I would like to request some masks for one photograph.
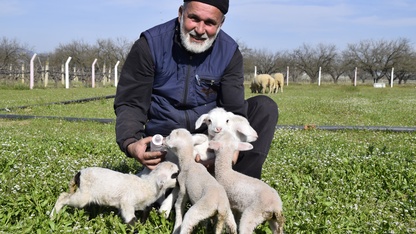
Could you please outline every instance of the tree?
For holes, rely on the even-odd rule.
[[[356,61],[357,64],[362,70],[370,75],[375,83],[384,77],[388,78],[388,74],[395,65],[410,53],[411,49],[410,42],[406,39],[400,38],[400,39],[388,41],[384,40],[375,41],[373,40],[364,40],[356,44],[348,44],[348,48],[346,52],[348,59]]]
[[[319,69],[320,68],[324,70],[329,71],[330,66],[332,63],[336,55],[336,45],[327,45],[320,43],[314,48],[310,45],[304,44],[299,48],[294,50],[292,55],[297,67],[298,68],[309,76],[311,80],[311,83],[314,83],[318,79]]]
[[[349,67],[347,66],[347,62],[344,61],[341,55],[337,54],[336,54],[331,64],[328,68],[328,73],[331,77],[335,84],[338,83],[339,78],[344,74],[345,74]]]
[[[98,58],[105,63],[110,64],[116,64],[118,60],[122,64],[123,64],[131,47],[131,42],[124,38],[118,38],[114,40],[112,39],[101,39],[97,40],[97,42]]]
[[[246,46],[242,43],[239,44],[240,50],[243,56],[244,66],[244,73],[249,75],[251,78],[254,74],[254,67],[258,68],[257,69],[257,74],[270,74],[278,72],[281,70],[279,66],[284,63],[283,60],[282,53],[280,52],[273,53],[265,49],[257,50],[259,49],[251,49]]]
[[[255,61],[253,54],[253,50],[247,46],[244,42],[240,41],[237,40],[237,44],[239,45],[239,48],[243,57],[243,70],[245,77],[250,77],[247,79],[251,79],[254,75],[254,71]]]
[[[396,61],[394,67],[394,75],[393,80],[398,80],[398,84],[406,83],[408,81],[407,80],[411,79],[416,78],[416,52],[412,52],[408,53],[403,56]],[[391,73],[386,74],[389,80],[391,80]]]
[[[272,53],[265,49],[261,49],[263,50],[254,50],[253,55],[252,55],[255,61],[255,66],[257,66],[257,73],[260,74],[270,74],[275,73],[277,69],[276,65],[279,57],[279,53]]]
[[[30,48],[26,45],[21,44],[18,40],[14,39],[9,39],[3,36],[0,40],[0,74],[10,73],[9,68],[12,67],[19,67],[20,69],[21,64],[30,59],[31,51],[30,53]]]

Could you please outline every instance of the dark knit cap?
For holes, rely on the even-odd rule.
[[[226,14],[228,12],[229,4],[229,0],[184,0],[184,2],[196,1],[204,3],[210,5],[214,6],[220,10],[223,14]]]

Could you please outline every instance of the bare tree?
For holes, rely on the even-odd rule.
[[[337,84],[340,77],[345,74],[349,69],[348,62],[343,60],[342,56],[338,54],[336,54],[331,64],[328,68],[328,70],[327,72],[331,77],[334,83]]]
[[[120,61],[123,65],[131,46],[133,44],[126,39],[124,38],[118,38],[114,40],[112,39],[101,39],[97,40],[98,57],[105,63],[112,64],[116,64],[117,61]]]
[[[393,80],[398,80],[398,84],[406,83],[408,81],[407,80],[416,78],[416,52],[412,51],[414,52],[407,53],[405,54],[395,61],[394,66],[394,76]],[[387,73],[386,75],[389,80],[391,80],[391,73]]]
[[[293,58],[296,64],[296,67],[307,74],[310,78],[312,84],[318,79],[319,69],[320,67],[324,70],[328,71],[336,55],[336,45],[327,45],[320,43],[315,48],[310,45],[304,44],[300,47],[293,51]]]
[[[239,48],[243,57],[243,65],[244,73],[246,77],[250,77],[247,79],[251,79],[253,76],[254,72],[255,60],[253,54],[253,49],[249,48],[244,42],[236,40],[239,46]]]
[[[274,73],[277,69],[276,64],[280,55],[277,53],[272,53],[266,50],[267,49],[263,49],[261,50],[253,50],[250,55],[246,57],[247,59],[251,60],[250,62],[255,66],[257,67],[257,73],[268,74]]]
[[[384,40],[375,41],[373,40],[364,40],[356,44],[348,44],[348,48],[346,52],[346,56],[351,60],[355,60],[357,64],[362,70],[370,75],[373,80],[373,82],[377,82],[384,77],[388,78],[388,74],[395,65],[404,57],[410,52],[411,48],[409,40],[401,38],[400,39],[388,41]]]
[[[10,67],[15,68],[20,68],[22,64],[28,61],[32,52],[30,52],[30,48],[26,45],[22,44],[16,39],[9,39],[3,36],[0,40],[0,74],[10,74]]]
[[[98,50],[96,46],[87,43],[81,40],[75,40],[67,44],[61,44],[55,49],[54,53],[50,54],[50,63],[54,72],[60,71],[62,65],[66,62],[69,57],[71,57],[71,68],[75,68],[75,71],[71,69],[70,76],[71,80],[77,77],[81,79],[81,81],[86,82],[90,78],[89,75],[91,72],[91,65],[94,60],[98,55]],[[59,79],[58,76],[53,76],[57,83]]]

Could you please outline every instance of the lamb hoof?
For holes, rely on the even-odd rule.
[[[136,217],[132,218],[129,222],[126,223],[132,226],[134,226],[137,221],[137,218]]]
[[[147,223],[146,222],[150,214],[151,209],[150,208],[146,208],[144,211],[143,209],[140,219],[141,224]]]

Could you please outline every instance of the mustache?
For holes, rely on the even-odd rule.
[[[189,36],[190,35],[196,38],[201,39],[207,39],[209,38],[207,34],[205,33],[201,35],[198,35],[195,30],[193,30],[189,32]]]

